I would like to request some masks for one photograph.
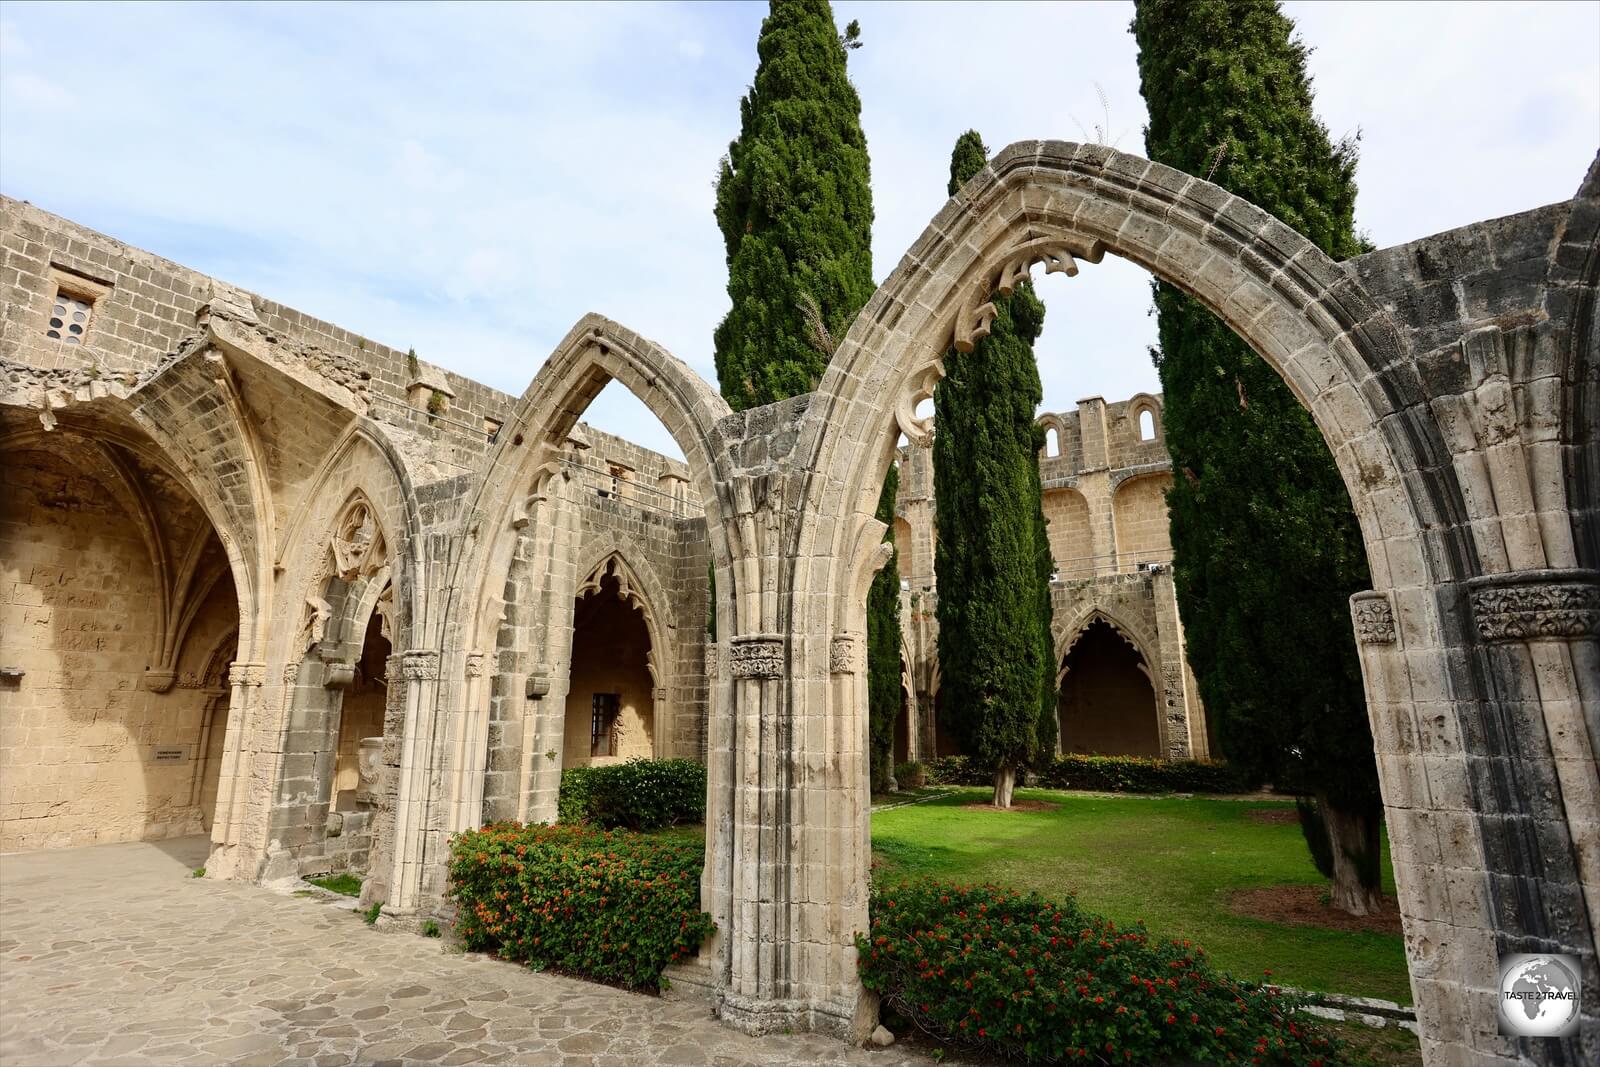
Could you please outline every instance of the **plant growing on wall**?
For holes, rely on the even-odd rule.
[[[1249,773],[1314,793],[1330,838],[1334,905],[1361,915],[1378,905],[1380,797],[1347,597],[1370,584],[1364,551],[1348,495],[1319,431],[1276,372],[1211,312],[1170,285],[1155,285],[1160,347],[1153,353],[1165,391],[1164,431],[1177,478],[1168,496],[1176,587],[1191,664],[1225,755]],[[1337,260],[1363,250],[1353,226],[1356,154],[1353,139],[1334,143],[1314,114],[1304,46],[1293,38],[1293,24],[1271,0],[1140,0],[1133,20],[1142,85],[1150,116],[1145,138],[1150,158],[1215,182],[1278,217]]]
[[[721,391],[734,411],[765,405],[815,389],[840,340],[873,291],[870,244],[873,215],[867,145],[860,123],[860,100],[847,74],[847,53],[860,46],[859,24],[853,23],[840,35],[827,0],[774,0],[761,27],[755,81],[741,102],[741,129],[719,168],[715,214],[726,245],[731,308],[715,332],[715,359]],[[893,558],[871,585],[867,626],[872,781],[877,788],[887,785],[893,718],[899,709],[900,646],[898,569]],[[893,471],[883,493],[893,525]]]
[[[934,553],[938,588],[939,652],[947,727],[961,740],[968,754],[993,773],[994,805],[1009,808],[1017,772],[1054,748],[1056,699],[1049,584],[1051,559],[1042,508],[1038,453],[1045,442],[1033,418],[1043,394],[1032,345],[1041,331],[1045,307],[1025,282],[1010,297],[994,296],[996,312],[990,333],[969,353],[946,353],[946,376],[935,392],[934,475],[938,538]],[[985,166],[987,151],[977,133],[970,130],[959,138],[952,156],[949,190],[952,195]]]

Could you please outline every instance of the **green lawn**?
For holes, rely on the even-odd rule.
[[[963,807],[987,799],[988,790],[966,789],[953,796],[875,814],[871,819],[876,878],[923,874],[958,882],[993,882],[1056,897],[1074,892],[1081,904],[1123,923],[1142,919],[1154,934],[1195,939],[1221,968],[1252,979],[1271,969],[1273,981],[1299,987],[1411,1002],[1402,939],[1394,935],[1343,932],[1277,924],[1238,916],[1227,909],[1227,898],[1236,890],[1280,884],[1324,884],[1308,855],[1297,825],[1256,823],[1246,816],[1251,809],[1293,807],[1282,803],[1188,798],[1112,797],[1018,789],[1016,799],[1045,801],[1058,806],[1042,812],[994,812]],[[1383,890],[1394,893],[1386,840]]]

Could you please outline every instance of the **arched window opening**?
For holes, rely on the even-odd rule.
[[[1061,456],[1060,435],[1058,429],[1052,426],[1047,428],[1045,438],[1045,453],[1047,458],[1053,458]]]
[[[1160,755],[1156,700],[1148,669],[1140,653],[1109,624],[1098,618],[1088,625],[1065,657],[1058,701],[1061,747],[1064,752],[1088,754],[1154,756]]]
[[[359,658],[356,663],[353,680],[342,701],[331,798],[333,810],[344,812],[370,806],[376,800],[371,791],[377,780],[373,772],[382,742],[387,694],[387,663],[392,651],[382,611],[375,610],[368,621]]]
[[[1146,407],[1138,413],[1139,441],[1153,441],[1156,436],[1155,419],[1153,411]]]

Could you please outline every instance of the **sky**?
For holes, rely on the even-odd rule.
[[[73,5],[0,1],[0,191],[517,395],[579,316],[596,310],[659,342],[713,382],[712,331],[727,309],[725,252],[713,218],[715,168],[738,129],[739,99],[753,78],[763,3],[498,5],[166,4]],[[1318,113],[1335,137],[1361,134],[1357,225],[1380,247],[1572,197],[1600,145],[1600,3],[1323,3],[1285,3],[1308,46]],[[1019,139],[1101,140],[1142,155],[1144,122],[1129,4],[834,3],[838,24],[859,19],[864,46],[849,57],[871,155],[875,207],[874,274],[881,282],[943,204],[951,146],[962,130],[977,128],[993,153]],[[1156,340],[1146,273],[1110,256],[1070,280],[1057,275],[1039,282],[1048,315],[1038,349],[1046,410],[1070,410],[1080,398],[1159,391],[1147,349]],[[615,382],[591,406],[586,421],[672,455],[682,453],[644,407]]]

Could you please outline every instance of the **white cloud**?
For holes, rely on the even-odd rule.
[[[9,2],[1,26],[0,126],[5,191],[352,329],[519,395],[551,348],[585,311],[600,311],[657,340],[712,379],[711,333],[726,308],[724,251],[712,215],[715,165],[738,130],[738,101],[754,75],[756,34],[766,5],[402,5],[377,12],[365,6],[95,6]],[[1593,156],[1600,123],[1600,5],[1288,5],[1311,45],[1319,111],[1335,134],[1363,130],[1358,223],[1389,244],[1570,196]],[[970,125],[996,150],[1017,139],[1081,139],[1078,122],[1104,122],[1095,84],[1103,86],[1122,149],[1141,152],[1144,117],[1127,4],[875,4],[839,0],[838,23],[860,18],[865,46],[850,59],[873,159],[875,274],[885,277],[943,203],[951,144]],[[1158,387],[1145,350],[1155,337],[1145,274],[1129,264],[1112,261],[1040,283],[1049,311],[1039,349],[1047,408],[1062,409],[1093,393],[1114,399]],[[590,410],[591,422],[674,452],[664,430],[614,386]],[[78,28],[80,53],[97,57],[62,80],[54,60],[23,43],[49,39],[64,19]],[[191,69],[149,61],[152,55],[227,55],[227,72],[197,90]],[[74,99],[116,101],[116,107],[81,107]]]

